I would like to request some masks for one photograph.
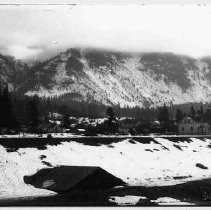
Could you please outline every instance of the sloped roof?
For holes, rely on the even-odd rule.
[[[69,191],[76,186],[79,186],[81,182],[84,185],[85,180],[89,180],[89,185],[93,184],[93,186],[96,182],[97,181],[93,179],[111,179],[111,184],[113,185],[117,185],[124,184],[124,182],[114,176],[106,171],[99,167],[89,166],[59,166],[59,167],[43,169],[39,171],[35,174],[31,176],[25,176],[24,179],[25,183],[30,184],[38,188],[48,189],[57,192],[62,192]],[[92,176],[93,182],[92,182],[90,178],[89,178],[93,173],[97,174]]]
[[[208,124],[206,122],[202,121],[197,121],[192,118],[193,117],[186,116],[186,118],[185,116],[179,124]],[[188,120],[191,122],[187,123],[187,121]]]

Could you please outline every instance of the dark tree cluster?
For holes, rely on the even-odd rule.
[[[14,133],[18,131],[30,131],[37,132],[40,124],[40,120],[39,103],[39,98],[36,96],[34,97],[18,96],[13,93],[10,93],[6,84],[5,86],[0,88],[0,132],[3,133],[9,133],[13,132]]]
[[[158,115],[158,119],[161,125],[162,132],[165,133],[167,131],[169,131],[169,125],[170,121],[169,116],[169,111],[166,105],[165,104],[164,102],[164,106],[159,108]]]
[[[3,87],[3,91],[1,86],[0,88],[0,131],[4,130],[7,131],[11,130],[12,129],[17,129],[18,127],[18,123],[13,111],[12,104],[11,105],[10,95],[8,90],[8,86]]]

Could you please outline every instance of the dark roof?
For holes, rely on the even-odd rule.
[[[24,179],[25,183],[30,184],[38,188],[48,189],[57,192],[64,192],[69,191],[72,189],[80,189],[85,188],[89,189],[94,188],[107,188],[115,186],[125,184],[122,180],[116,177],[99,167],[89,166],[59,166],[59,167],[43,169],[39,171],[35,174],[31,176],[25,176]],[[104,186],[104,184],[107,185],[108,186]]]

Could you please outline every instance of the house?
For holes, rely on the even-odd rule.
[[[208,123],[204,122],[198,122],[194,120],[190,117],[185,117],[178,125],[178,130],[179,134],[191,134],[198,135],[209,134],[210,132],[210,127]]]
[[[128,133],[128,132],[130,129],[135,127],[138,122],[136,122],[138,121],[132,118],[126,117],[121,117],[118,122],[119,126],[119,132],[124,133]]]
[[[49,112],[49,115],[48,116],[50,120],[54,120],[55,122],[55,120],[59,121],[63,120],[63,115],[62,114]]]
[[[99,167],[89,166],[58,166],[60,167],[42,169],[35,174],[31,176],[24,176],[24,181],[26,184],[30,184],[37,188],[45,189],[53,191],[59,193],[63,193],[75,191],[93,190],[100,189],[107,189],[112,188],[116,186],[121,186],[125,184],[122,180],[114,176],[103,169]]]

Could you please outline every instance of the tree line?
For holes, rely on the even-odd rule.
[[[38,132],[44,128],[49,128],[49,113],[59,113],[63,115],[63,128],[70,124],[69,117],[106,118],[109,114],[108,121],[111,125],[114,118],[113,110],[117,118],[124,117],[130,117],[135,119],[139,122],[141,122],[141,126],[150,126],[152,121],[158,120],[161,124],[162,132],[164,132],[175,129],[173,125],[180,122],[185,116],[189,116],[198,121],[202,121],[211,122],[211,114],[210,109],[205,109],[203,104],[195,104],[195,106],[190,104],[174,106],[169,107],[164,104],[162,107],[152,108],[128,107],[121,107],[120,104],[112,106],[112,110],[108,111],[110,106],[106,106],[97,102],[89,102],[77,101],[70,98],[63,100],[59,97],[51,98],[40,98],[37,96],[30,97],[25,95],[19,95],[13,92],[9,92],[7,84],[4,87],[0,86],[0,131],[8,132],[12,130],[17,131],[23,131]]]

